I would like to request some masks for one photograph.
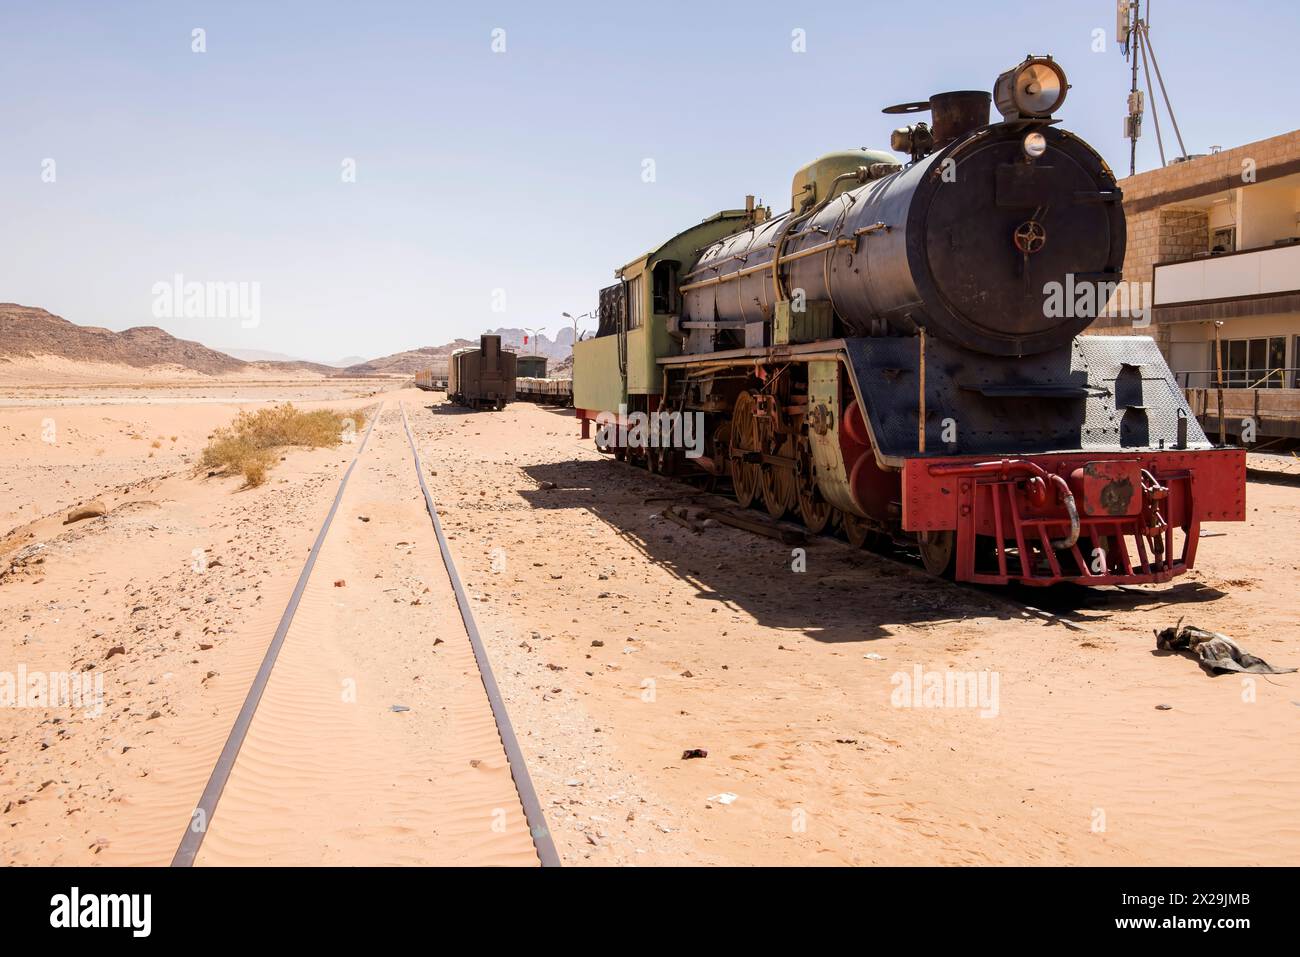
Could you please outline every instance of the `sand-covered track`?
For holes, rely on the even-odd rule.
[[[543,812],[497,683],[491,669],[490,661],[474,618],[471,605],[462,583],[438,516],[437,508],[425,478],[425,472],[417,444],[406,416],[405,407],[401,405],[403,424],[414,459],[415,468],[428,513],[437,536],[441,556],[456,596],[457,605],[477,662],[484,689],[490,703],[503,746],[509,759],[511,770],[542,866],[559,866],[560,860],[545,821]]]
[[[500,699],[467,605],[457,606],[458,579],[449,554],[431,555],[440,538],[431,494],[422,479],[417,450],[400,407],[376,412],[345,474],[278,627],[176,852],[173,864],[559,864]]]

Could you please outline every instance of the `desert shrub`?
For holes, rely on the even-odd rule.
[[[359,431],[365,420],[365,412],[340,413],[332,410],[302,411],[288,403],[254,412],[241,412],[229,427],[217,429],[202,454],[199,468],[226,474],[243,474],[247,486],[254,487],[263,483],[270,469],[278,459],[277,450],[289,447],[323,448],[337,446],[344,441],[345,430]]]

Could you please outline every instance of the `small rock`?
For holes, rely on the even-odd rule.
[[[109,659],[116,655],[125,655],[125,648],[121,644],[110,648],[105,656],[105,660]]]
[[[68,512],[63,524],[70,524],[87,519],[106,515],[108,510],[103,500],[95,499],[79,507],[73,509]]]
[[[685,749],[682,755],[682,760],[707,758],[708,750],[701,748]]]
[[[390,705],[390,711],[396,713],[406,712],[410,710],[409,706],[402,705],[398,704]]]

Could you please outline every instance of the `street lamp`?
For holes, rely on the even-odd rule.
[[[594,310],[576,317],[566,312],[562,312],[562,316],[568,319],[573,323],[574,331],[574,342],[576,343],[579,339],[579,320],[586,318],[595,317],[596,313]]]

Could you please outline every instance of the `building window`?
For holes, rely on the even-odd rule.
[[[1213,254],[1236,252],[1236,230],[1235,225],[1214,229],[1212,232],[1210,249]]]
[[[1286,336],[1261,338],[1224,340],[1222,344],[1224,385],[1230,388],[1281,388],[1286,386]]]

